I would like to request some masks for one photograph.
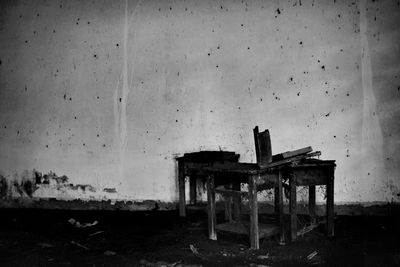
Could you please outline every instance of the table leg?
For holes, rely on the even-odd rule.
[[[224,196],[225,212],[225,218],[226,220],[231,222],[232,220],[232,196],[230,195],[226,195]],[[225,185],[225,189],[230,190],[232,190],[232,183]]]
[[[233,196],[233,219],[236,220],[240,220],[241,196],[239,195],[235,196]],[[241,186],[240,183],[236,182],[233,182],[232,189],[236,191],[240,191],[241,190]]]
[[[279,242],[280,246],[285,244],[285,226],[284,221],[283,202],[283,197],[282,178],[282,173],[283,172],[279,171],[278,176],[278,187],[275,188],[275,203],[276,207],[275,207],[277,218],[278,224],[279,222],[280,232],[280,238]]]
[[[180,161],[178,161],[178,174],[179,200],[179,213],[181,217],[186,217],[186,208],[185,189],[185,183],[184,166],[184,162]]]
[[[207,200],[208,223],[209,239],[213,240],[217,240],[217,236],[215,227],[216,225],[216,217],[215,196],[215,187],[214,176],[210,174],[207,180]]]
[[[316,222],[316,209],[315,211],[316,203],[316,189],[315,185],[311,185],[310,187],[309,185],[309,201],[308,205],[310,218],[310,222],[311,224],[315,224]]]
[[[327,207],[326,206],[327,218],[327,236],[329,237],[333,237],[334,235],[334,179],[333,172],[332,174],[328,179],[326,189],[327,199],[326,203]]]
[[[296,177],[292,174],[291,173],[289,178],[290,194],[289,206],[290,218],[290,236],[292,241],[295,241],[297,237],[297,210],[296,212],[297,206],[296,186]]]
[[[259,249],[259,238],[258,219],[258,212],[257,191],[257,186],[256,182],[257,176],[250,175],[249,180],[249,192],[250,224],[250,245],[251,249]]]
[[[276,219],[279,223],[279,196],[278,198],[279,194],[279,186],[278,187],[274,187],[274,210],[276,217]],[[278,178],[278,185],[279,185],[279,176]],[[282,181],[280,182],[281,184],[282,182]]]
[[[193,176],[189,177],[190,193],[190,203],[192,204],[196,204],[197,200],[197,187],[196,180],[197,180],[195,175],[191,175]]]

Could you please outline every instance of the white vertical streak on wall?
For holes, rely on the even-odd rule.
[[[123,55],[124,59],[123,74],[123,78],[122,93],[120,101],[121,106],[120,121],[120,166],[121,180],[124,176],[125,162],[125,155],[127,143],[127,126],[126,109],[128,98],[130,88],[128,82],[128,43],[129,33],[128,10],[128,0],[125,0],[125,9],[124,38],[124,42],[123,44],[124,48]]]
[[[383,192],[372,188],[378,183],[382,183],[384,179],[383,174],[384,174],[382,165],[383,157],[383,138],[376,106],[376,101],[373,90],[373,80],[371,64],[371,59],[369,45],[367,37],[367,27],[366,0],[360,0],[360,34],[361,56],[361,72],[362,78],[363,100],[362,133],[361,149],[363,159],[362,160],[362,177],[359,178],[366,182],[362,183],[369,186],[364,190],[371,190],[374,192]],[[370,176],[372,181],[366,181]]]
[[[130,88],[131,87],[133,86],[134,70],[135,52],[135,48],[137,48],[133,45],[136,43],[135,36],[135,30],[132,30],[134,31],[130,33],[130,37],[133,41],[134,42],[131,46],[131,61],[132,59],[131,67],[131,75],[129,83]],[[138,11],[138,6],[142,5],[141,4],[141,0],[139,0],[134,8],[133,12],[129,20],[129,22],[127,21],[125,22],[129,24],[128,26],[133,24],[134,25],[137,20],[138,14],[137,9]],[[127,35],[129,34],[128,32]]]
[[[120,185],[124,177],[125,161],[125,155],[127,143],[127,126],[126,109],[129,92],[128,75],[128,44],[129,32],[128,9],[128,0],[125,0],[124,24],[123,47],[123,65],[122,74],[118,79],[116,89],[113,96],[114,100],[114,121],[115,119],[114,132],[115,138],[114,142],[114,146],[117,150],[115,155],[117,162],[117,170],[119,183]],[[122,86],[120,83],[121,77],[122,76]]]
[[[137,15],[136,10],[141,1],[138,1],[130,18],[129,17],[129,7],[128,0],[125,0],[124,24],[123,45],[123,66],[122,73],[118,79],[116,89],[114,93],[114,118],[115,122],[114,135],[115,135],[114,146],[117,150],[115,154],[117,169],[119,183],[121,184],[125,176],[125,161],[128,143],[127,118],[127,106],[130,90],[133,85],[134,69],[134,59],[133,53],[129,53],[128,50],[130,27],[134,19]],[[129,68],[128,61],[130,56],[132,59],[130,78],[129,80]],[[134,53],[134,48],[132,50]]]
[[[118,102],[119,97],[120,93],[119,95],[120,78],[121,78],[119,75],[117,82],[116,88],[114,93],[113,96],[113,100],[114,120],[114,148],[119,148],[119,139],[120,133],[119,135],[120,129],[120,108]],[[115,159],[119,161],[119,155],[113,155],[118,157]]]
[[[123,77],[123,81],[121,101],[121,137],[120,142],[121,152],[124,152],[127,142],[127,128],[126,111],[126,107],[129,93],[128,74],[128,42],[129,34],[128,11],[128,0],[125,0],[125,14],[124,37],[124,50],[123,54],[124,60]]]

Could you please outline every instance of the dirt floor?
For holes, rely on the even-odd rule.
[[[199,211],[191,211],[186,219],[179,218],[177,211],[128,212],[116,211],[85,211],[18,210],[2,209],[0,219],[0,266],[176,266],[319,266],[400,266],[400,221],[398,216],[380,217],[336,217],[335,237],[331,240],[325,237],[322,226],[300,238],[295,242],[280,246],[275,238],[261,241],[261,250],[248,250],[248,237],[230,234],[218,233],[218,241],[207,240],[207,214]],[[96,224],[84,228],[84,223]]]

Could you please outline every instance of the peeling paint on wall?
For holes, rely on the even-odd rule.
[[[65,175],[59,176],[55,173],[51,171],[43,174],[35,169],[31,171],[25,170],[20,174],[16,173],[11,177],[6,177],[0,174],[0,198],[7,200],[10,199],[18,199],[22,198],[28,200],[33,200],[53,198],[61,200],[81,199],[82,200],[96,199],[100,200],[111,199],[115,199],[117,191],[115,188],[96,188],[89,184],[75,184],[69,182],[69,178]]]

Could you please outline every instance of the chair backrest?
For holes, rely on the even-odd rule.
[[[253,130],[254,136],[256,153],[257,163],[260,168],[263,167],[267,166],[268,164],[272,162],[272,154],[271,141],[269,131],[268,129],[260,133],[257,125]]]

